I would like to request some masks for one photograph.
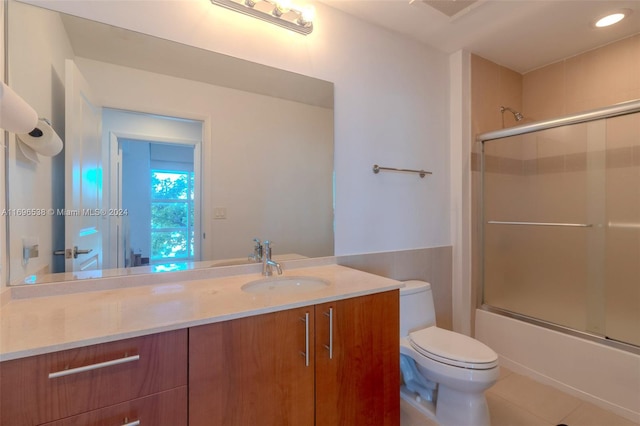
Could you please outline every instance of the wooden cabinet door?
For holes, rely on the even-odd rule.
[[[189,426],[245,426],[250,425],[271,426],[310,426],[314,424],[314,398],[313,307],[305,307],[190,328],[189,340]]]
[[[178,426],[187,426],[187,386],[182,386],[177,388],[101,409],[45,424],[44,426],[103,426],[129,425]]]
[[[399,364],[399,293],[397,290],[316,305],[316,426],[398,426],[400,422],[399,389],[400,385]]]

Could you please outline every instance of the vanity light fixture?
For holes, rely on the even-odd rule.
[[[314,9],[310,6],[302,8],[293,5],[290,1],[286,0],[272,1],[274,0],[211,0],[212,3],[274,24],[305,35],[310,34],[313,30]]]

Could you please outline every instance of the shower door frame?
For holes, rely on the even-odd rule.
[[[485,251],[485,241],[484,228],[485,224],[484,205],[485,168],[484,147],[484,142],[560,127],[616,117],[640,112],[640,100],[633,100],[609,106],[547,120],[544,120],[481,134],[476,137],[476,143],[481,144],[480,167],[480,187],[479,198],[480,202],[479,215],[480,220],[479,233],[480,262],[479,281],[479,290],[477,294],[477,307],[483,310],[501,315],[535,325],[592,341],[629,352],[640,354],[640,347],[620,341],[609,339],[603,336],[557,324],[537,318],[489,305],[484,303]]]

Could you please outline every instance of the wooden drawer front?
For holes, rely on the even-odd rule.
[[[0,425],[35,425],[56,420],[131,400],[187,384],[187,329],[85,347],[0,363]],[[77,372],[59,377],[50,378],[50,374],[67,370]],[[74,370],[87,366],[98,367],[85,371]],[[115,360],[122,362],[113,366],[108,363]]]
[[[187,386],[182,387],[105,408],[45,424],[44,426],[111,426],[128,425],[151,426],[187,426]]]

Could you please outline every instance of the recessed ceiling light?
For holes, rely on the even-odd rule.
[[[606,27],[618,23],[628,15],[630,11],[626,10],[619,10],[602,17],[596,20],[594,25],[597,27]]]

